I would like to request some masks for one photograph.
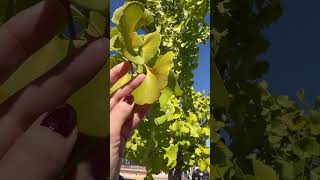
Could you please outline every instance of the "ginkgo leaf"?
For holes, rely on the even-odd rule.
[[[126,8],[127,4],[125,4],[125,5],[118,8],[117,8],[113,14],[111,21],[116,24],[119,24],[120,19],[123,13],[123,10]]]
[[[171,69],[169,72],[168,78],[168,82],[167,87],[170,88],[174,95],[179,96],[180,96],[182,95],[182,91],[179,84],[177,80],[177,78],[173,70]]]
[[[257,179],[262,180],[278,180],[279,178],[275,171],[272,167],[267,165],[260,161],[255,159],[252,160],[253,169],[255,176],[253,176]]]
[[[158,82],[156,75],[152,73],[148,67],[146,67],[147,71],[145,78],[142,84],[136,89],[132,92],[133,97],[134,95],[135,103],[139,105],[150,104],[154,103],[160,96],[160,90]]]
[[[144,60],[141,56],[137,55],[133,55],[129,53],[126,49],[123,49],[122,52],[125,58],[130,61],[134,63],[139,65],[143,65],[144,64]]]
[[[62,59],[66,56],[68,50],[69,42],[70,41],[61,39],[57,35],[47,44],[35,53],[24,62],[17,70],[1,87],[5,91],[10,93],[11,95],[19,90],[25,86],[33,80],[45,73]],[[45,61],[44,59],[45,56]]]
[[[180,124],[179,121],[175,121],[174,123],[169,126],[169,129],[173,130],[171,131],[176,131],[180,128]]]
[[[120,51],[122,47],[122,45],[120,39],[120,34],[113,36],[110,40],[110,49],[116,51]]]
[[[181,126],[180,128],[180,132],[185,133],[189,133],[189,128],[185,126]]]
[[[199,127],[195,126],[191,126],[193,125],[189,126],[190,130],[190,135],[193,137],[197,137],[195,138],[200,137],[200,131],[201,129]]]
[[[79,91],[72,95],[68,101],[75,109],[77,113],[77,125],[80,131],[88,135],[102,137],[107,137],[109,129],[109,124],[107,120],[106,121],[107,116],[106,105],[109,102],[107,101],[106,88],[107,77],[105,74],[105,69],[107,69],[106,64],[102,69],[86,86],[82,87]]]
[[[110,94],[111,94],[120,88],[124,85],[131,80],[132,76],[131,74],[127,74],[125,75],[121,78],[114,84],[110,90]]]
[[[119,30],[122,34],[124,41],[125,46],[127,51],[131,54],[133,55],[137,55],[137,54],[133,49],[133,35],[134,33],[137,29],[137,24],[144,14],[144,8],[142,4],[135,2],[131,2],[133,3],[128,3],[125,7],[119,21]]]
[[[159,48],[161,41],[161,36],[159,32],[155,31],[155,32],[147,34],[144,39],[144,41],[142,53],[143,53],[142,55],[144,59],[144,63],[147,64],[150,59],[155,56]]]
[[[224,81],[222,79],[220,75],[217,67],[214,61],[213,64],[213,75],[212,79],[213,87],[213,106],[216,108],[220,108],[222,107],[228,109],[229,104],[229,102],[230,104],[227,90],[224,85]]]
[[[195,154],[199,156],[200,156],[202,152],[201,148],[196,148],[195,150]]]
[[[208,147],[203,147],[201,148],[204,153],[206,154],[210,154],[210,148]]]
[[[144,42],[143,43],[143,39],[137,34],[139,33],[134,32],[132,38],[132,47],[135,48],[142,46]]]
[[[147,26],[153,22],[154,20],[154,18],[151,12],[147,9],[145,9],[144,14],[141,20],[139,21],[138,26],[139,27]]]
[[[202,129],[203,134],[207,135],[205,136],[210,136],[210,128],[208,127],[206,127]]]
[[[117,35],[118,35],[119,31],[117,27],[111,27],[110,34],[110,38],[112,38]]]
[[[173,94],[172,90],[168,87],[167,87],[164,89],[163,90],[159,99],[160,107],[162,109],[164,109],[166,106],[168,101]]]
[[[155,120],[154,120],[158,126],[159,125],[162,124],[168,119],[167,115],[165,115],[155,118]]]
[[[201,171],[205,171],[207,168],[207,162],[205,160],[201,160],[198,162],[199,170]]]
[[[172,67],[173,62],[172,62],[174,55],[175,54],[171,51],[169,52],[168,52],[164,55],[159,57],[156,62],[152,69],[155,73],[157,77],[160,89],[162,89],[166,86],[168,82],[168,78],[169,72]]]
[[[166,152],[166,154],[164,156],[165,159],[168,158],[168,161],[167,166],[171,167],[175,167],[177,162],[176,163],[178,149],[178,145],[174,144],[169,144],[171,145],[167,148],[163,148]]]

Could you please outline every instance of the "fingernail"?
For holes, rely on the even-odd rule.
[[[127,102],[129,105],[132,105],[134,101],[134,97],[131,95],[129,95],[125,97],[123,101]]]
[[[46,127],[59,134],[65,137],[68,137],[75,127],[76,125],[76,121],[75,114],[74,110],[71,107],[65,106],[58,108],[54,111],[52,112],[42,121],[41,126],[42,126]]]

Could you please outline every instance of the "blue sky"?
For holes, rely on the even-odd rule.
[[[313,103],[313,98],[318,95],[320,95],[320,61],[319,56],[320,50],[319,46],[320,38],[320,22],[319,24],[320,13],[319,9],[320,5],[320,1],[312,0],[307,2],[284,0],[282,2],[283,13],[282,17],[264,32],[266,38],[271,44],[270,48],[263,56],[268,60],[270,67],[268,74],[264,77],[269,83],[269,87],[272,93],[280,95],[281,94],[288,94],[291,98],[296,99],[295,94],[299,88],[305,88],[306,99],[309,103]]]
[[[194,86],[195,90],[203,92],[201,91],[205,90],[207,94],[210,90],[210,41],[208,40],[206,44],[202,45],[199,46],[199,66],[193,71],[194,73]],[[205,20],[209,25],[210,20],[210,16],[206,16]]]

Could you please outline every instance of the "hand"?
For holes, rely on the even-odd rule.
[[[42,180],[57,179],[66,163],[77,139],[76,117],[76,113],[71,106],[64,104],[68,97],[69,97],[93,78],[98,71],[102,68],[108,55],[107,53],[109,48],[107,39],[100,39],[87,45],[70,56],[66,57],[63,61],[41,77],[35,80],[1,104],[0,105],[0,178],[6,180]],[[0,85],[4,83],[28,57],[43,46],[65,26],[67,17],[65,7],[57,0],[46,0],[20,13],[16,16],[0,27]],[[95,178],[91,175],[91,169],[87,167],[84,171],[77,171],[70,179],[74,179],[79,180],[83,179],[90,180]]]
[[[133,131],[146,114],[148,110],[149,105],[139,106],[134,106],[134,99],[132,95],[129,94],[135,89],[143,82],[145,75],[142,74],[137,76],[132,80],[111,95],[110,100],[110,176],[112,180],[118,180],[120,165],[121,158],[123,155],[125,144],[131,135]],[[130,68],[130,64],[128,62],[124,62],[117,65],[111,69],[110,76],[110,88],[123,76],[127,73]]]

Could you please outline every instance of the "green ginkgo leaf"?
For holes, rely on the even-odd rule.
[[[154,103],[155,101],[159,99],[160,95],[160,90],[158,82],[158,80],[155,74],[151,72],[151,70],[147,67],[146,66],[147,72],[145,78],[143,82],[137,89],[132,92],[133,97],[134,95],[135,103],[139,105],[150,104]]]
[[[138,24],[138,27],[141,27],[146,26],[152,23],[154,20],[152,13],[147,9],[145,9],[144,14],[142,18],[142,20],[141,18]]]
[[[172,90],[168,87],[167,87],[164,89],[163,90],[159,99],[160,107],[162,109],[164,109],[166,106],[168,102],[168,101],[173,94]]]
[[[217,67],[214,61],[213,63],[213,75],[212,79],[213,87],[213,106],[216,108],[224,108],[228,109],[230,101],[229,99],[227,90],[222,79],[220,75]]]
[[[123,11],[126,7],[127,4],[125,4],[125,5],[116,9],[111,20],[113,23],[118,24],[119,24],[120,19],[123,13]]]
[[[111,27],[110,34],[110,38],[112,38],[117,35],[118,35],[119,31],[117,27]]]
[[[123,56],[128,60],[134,63],[139,65],[143,65],[144,64],[144,60],[141,56],[137,55],[133,55],[129,53],[126,49],[123,49],[122,52]]]
[[[147,34],[144,39],[143,49],[142,54],[143,52],[144,63],[147,64],[150,59],[155,56],[159,48],[161,41],[161,36],[159,32],[155,31],[155,32]]]
[[[278,180],[279,178],[276,172],[272,167],[267,165],[260,161],[253,158],[252,163],[255,176],[254,175],[255,179],[264,180]]]
[[[168,158],[168,161],[167,166],[171,167],[175,167],[177,162],[176,162],[178,150],[178,145],[173,144],[169,144],[171,145],[167,148],[163,148],[166,152],[166,154],[164,156],[165,159]]]
[[[114,51],[120,51],[122,47],[122,45],[120,39],[120,35],[117,35],[113,36],[110,40],[110,49]]]
[[[207,168],[207,162],[204,160],[200,160],[198,163],[199,170],[201,171],[205,171]]]

